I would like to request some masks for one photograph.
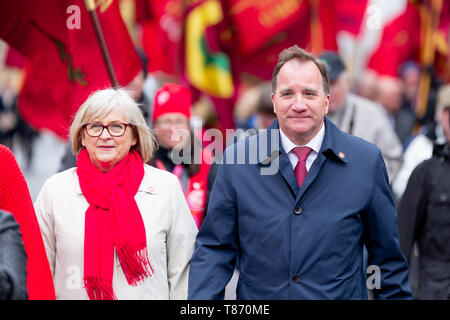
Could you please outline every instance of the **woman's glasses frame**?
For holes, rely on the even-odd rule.
[[[83,127],[85,130],[86,134],[90,136],[91,137],[97,137],[101,136],[105,128],[112,137],[120,137],[124,135],[128,126],[132,126],[130,125],[132,124],[128,123],[114,122],[107,125],[104,125],[100,123],[96,122],[92,123],[87,123],[83,125]],[[89,125],[91,125],[95,124],[103,127],[99,134],[90,134],[88,128]],[[110,131],[110,126],[114,125],[118,125],[116,124],[124,125],[124,128],[122,133],[120,134],[113,133],[111,129]]]

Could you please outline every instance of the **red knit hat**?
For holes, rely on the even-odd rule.
[[[153,108],[152,121],[155,122],[157,118],[164,114],[169,113],[176,112],[184,114],[186,117],[190,118],[191,98],[191,94],[190,90],[186,87],[181,85],[170,83],[166,83],[159,89],[158,89],[155,95]]]

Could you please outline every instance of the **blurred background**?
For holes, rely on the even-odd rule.
[[[13,150],[26,177],[33,201],[47,178],[57,172],[66,149],[68,130],[74,113],[92,91],[112,85],[126,87],[140,104],[150,127],[153,94],[166,81],[185,84],[193,91],[193,122],[204,131],[208,129],[265,128],[275,117],[271,109],[269,82],[280,50],[295,44],[316,54],[332,50],[340,55],[346,66],[352,92],[380,103],[393,121],[408,121],[407,130],[397,131],[404,151],[415,136],[434,129],[434,111],[436,90],[441,85],[450,81],[450,1],[446,0],[137,0],[102,0],[92,1],[70,0],[17,0],[0,2],[0,142]]]

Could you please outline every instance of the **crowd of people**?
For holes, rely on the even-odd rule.
[[[403,64],[400,79],[388,78],[353,86],[345,63],[337,52],[325,52],[316,56],[294,45],[281,51],[271,82],[261,82],[244,92],[235,109],[237,128],[255,129],[254,133],[227,147],[220,162],[193,128],[193,120],[200,114],[189,88],[175,81],[153,81],[150,90],[146,88],[150,75],[141,72],[129,87],[95,91],[78,109],[70,128],[70,141],[57,173],[46,181],[33,205],[25,180],[12,151],[0,145],[1,170],[0,181],[0,257],[6,254],[14,259],[0,259],[0,299],[223,299],[226,286],[236,268],[239,272],[237,299],[390,299],[450,299],[450,84],[442,84],[428,104],[427,113],[421,118],[416,115],[414,107],[418,90],[418,66],[411,62]],[[366,284],[368,265],[380,268],[380,283],[369,291]],[[418,259],[417,279],[410,276],[412,259]],[[241,153],[251,158],[254,151],[256,160],[238,161]]]

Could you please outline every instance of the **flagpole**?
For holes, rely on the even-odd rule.
[[[428,98],[431,82],[432,65],[433,65],[436,46],[433,38],[439,25],[440,16],[443,0],[431,0],[431,5],[426,17],[426,25],[425,34],[423,37],[421,57],[422,66],[424,67],[420,79],[416,105],[416,115],[419,117],[423,117],[426,111]]]
[[[119,85],[117,79],[113,66],[109,53],[106,42],[104,38],[103,32],[100,24],[96,10],[96,6],[94,0],[85,0],[85,5],[89,13],[89,15],[93,24],[97,39],[103,58],[108,74],[112,88],[118,88]]]

